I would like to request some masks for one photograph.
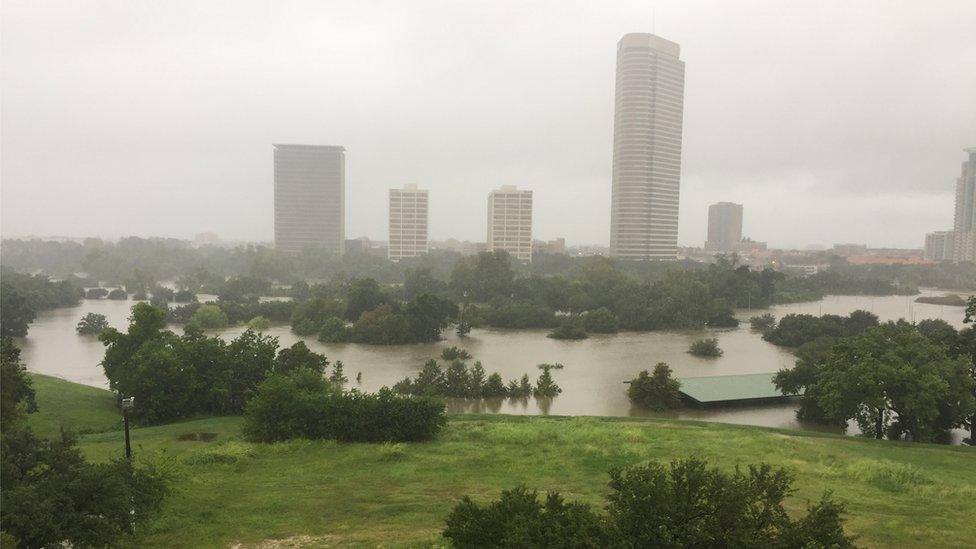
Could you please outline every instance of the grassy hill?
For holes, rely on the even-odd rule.
[[[28,420],[31,427],[36,433],[45,436],[56,436],[60,431],[61,427],[79,433],[101,432],[121,429],[121,415],[115,404],[115,397],[111,392],[104,389],[73,383],[54,377],[37,374],[29,374],[36,392],[37,403],[41,412],[30,415]]]
[[[132,431],[135,457],[167,469],[174,477],[174,489],[161,515],[125,545],[145,547],[231,547],[366,545],[415,545],[444,544],[438,534],[452,505],[466,493],[480,500],[496,498],[501,489],[521,484],[541,490],[558,489],[568,498],[602,504],[610,467],[698,454],[723,467],[765,461],[794,471],[797,491],[789,501],[791,509],[800,512],[826,489],[849,506],[847,530],[860,536],[859,543],[867,547],[970,547],[976,528],[976,449],[882,441],[819,434],[695,422],[635,419],[492,416],[455,416],[441,437],[431,443],[398,445],[345,444],[323,441],[297,441],[266,445],[241,441],[239,417],[208,418]],[[122,455],[122,440],[118,431],[83,435],[80,446],[90,459],[105,460]],[[95,430],[108,416],[82,410],[103,400],[79,401],[77,411],[66,414],[69,402],[60,408],[61,417],[90,418],[74,424]],[[37,384],[39,396],[58,385]],[[272,545],[268,540],[287,540],[294,545]]]

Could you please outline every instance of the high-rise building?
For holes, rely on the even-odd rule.
[[[297,252],[307,248],[318,248],[341,254],[344,249],[344,211],[345,149],[340,146],[330,146],[274,144],[274,227],[276,248],[289,252]]]
[[[936,261],[951,260],[953,255],[954,239],[954,231],[937,231],[926,235],[925,240],[924,255],[924,259],[932,261]]]
[[[707,241],[705,245],[705,250],[720,251],[735,251],[742,238],[743,205],[727,202],[720,202],[709,206],[708,213]]]
[[[420,189],[415,184],[409,184],[400,189],[389,189],[389,230],[388,259],[395,261],[425,254],[429,251],[428,236],[428,191]]]
[[[488,200],[487,233],[487,251],[505,250],[520,261],[531,261],[532,255],[532,190],[519,190],[516,186],[506,185],[489,193]]]
[[[678,44],[651,34],[626,34],[617,45],[611,223],[611,255],[626,259],[675,259],[677,254],[678,214],[680,179],[684,84],[684,62],[679,59],[680,49]]]
[[[956,261],[976,261],[976,147],[964,149],[968,156],[967,160],[962,164],[962,172],[956,183],[953,247],[952,259]]]

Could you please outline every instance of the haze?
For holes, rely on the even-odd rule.
[[[744,234],[777,247],[800,247],[810,243],[861,242],[876,246],[921,247],[924,232],[951,228],[954,186],[965,147],[976,147],[976,2],[577,2],[555,1],[428,2],[282,2],[6,1],[2,4],[2,223],[3,235],[188,236],[210,230],[227,239],[269,241],[272,236],[272,142],[342,145],[347,148],[347,237],[386,238],[386,189],[412,182],[431,190],[431,238],[485,239],[485,196],[494,186],[513,184],[535,190],[535,238],[566,237],[568,245],[608,243],[615,46],[626,32],[653,32],[680,44],[687,70],[679,244],[700,246],[704,242],[707,204],[728,199],[745,205]]]

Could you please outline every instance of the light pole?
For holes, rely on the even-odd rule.
[[[128,412],[134,408],[134,397],[130,397],[126,398],[123,398],[121,402],[121,406],[123,418],[125,443],[125,453],[126,459],[131,461],[131,453],[130,436]]]

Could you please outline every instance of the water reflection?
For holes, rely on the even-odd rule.
[[[793,357],[788,351],[767,343],[744,322],[738,329],[709,331],[708,336],[717,338],[725,355],[715,359],[693,357],[686,352],[691,342],[704,336],[701,331],[679,331],[594,335],[583,341],[562,341],[546,338],[546,331],[475,330],[463,340],[450,331],[443,342],[392,347],[322,343],[313,338],[299,338],[284,325],[274,325],[266,332],[279,338],[281,345],[290,345],[301,339],[313,350],[324,354],[332,361],[343,360],[347,376],[355,380],[357,372],[362,374],[361,382],[348,385],[369,391],[392,385],[407,376],[415,376],[427,359],[438,356],[445,346],[457,345],[469,351],[490,372],[499,372],[506,382],[528,373],[533,380],[539,375],[538,364],[560,362],[566,367],[551,373],[564,392],[554,399],[490,399],[474,401],[451,400],[448,410],[458,413],[486,413],[664,417],[692,419],[784,428],[824,429],[817,425],[800,424],[794,417],[795,404],[714,409],[686,409],[669,413],[654,413],[633,409],[626,395],[625,381],[663,361],[670,364],[677,378],[686,377],[773,372],[792,365]],[[76,307],[43,312],[31,326],[28,337],[18,341],[29,370],[95,386],[108,386],[99,364],[105,348],[93,337],[76,335],[74,328],[79,319],[88,312],[104,313],[111,326],[124,330],[132,301],[86,300]],[[847,314],[856,309],[869,310],[884,320],[942,318],[958,328],[962,327],[963,308],[914,303],[914,297],[830,296],[818,302],[778,306],[768,310],[778,318],[790,313]],[[216,333],[227,340],[237,336],[245,328],[236,326]],[[742,321],[765,311],[740,311],[738,316]]]

